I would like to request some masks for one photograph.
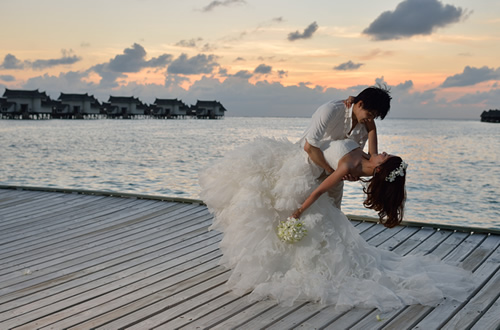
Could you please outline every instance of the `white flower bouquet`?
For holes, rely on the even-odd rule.
[[[304,223],[300,220],[296,218],[289,217],[286,221],[281,221],[277,228],[278,232],[277,234],[281,241],[288,243],[295,243],[301,240],[307,234],[307,230],[305,227]]]

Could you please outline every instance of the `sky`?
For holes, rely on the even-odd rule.
[[[111,96],[134,96],[146,103],[153,103],[156,98],[165,99],[177,98],[189,105],[199,100],[218,100],[226,107],[228,116],[308,117],[323,103],[356,95],[366,87],[378,84],[389,88],[393,98],[388,118],[423,118],[478,119],[483,110],[500,109],[500,1],[496,0],[356,0],[342,1],[327,0],[85,0],[1,0],[2,16],[0,23],[0,96],[6,88],[44,91],[55,100],[61,93],[88,93],[104,103]]]

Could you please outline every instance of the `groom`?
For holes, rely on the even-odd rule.
[[[342,140],[348,138],[357,142],[363,149],[368,139],[368,153],[371,155],[378,153],[376,128],[374,119],[379,118],[384,119],[389,111],[391,97],[388,90],[380,87],[368,87],[355,97],[350,97],[346,100],[331,101],[319,107],[312,116],[311,122],[301,138],[299,142],[309,156],[309,159],[325,171],[318,179],[322,181],[335,170],[326,162],[324,155],[320,147],[323,142],[333,140]],[[332,198],[335,206],[340,209],[343,193],[343,182],[340,183],[328,191],[328,195]]]

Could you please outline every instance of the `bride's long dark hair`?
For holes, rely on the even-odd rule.
[[[397,170],[403,162],[399,156],[390,157],[390,158],[378,167],[378,169],[371,179],[365,181],[367,184],[363,189],[366,195],[364,206],[377,211],[381,222],[387,227],[391,228],[400,224],[403,218],[404,212],[404,206],[406,198],[405,184],[406,174],[406,169],[402,169],[404,175],[393,175],[394,181],[390,182],[385,179],[390,176],[391,172]]]

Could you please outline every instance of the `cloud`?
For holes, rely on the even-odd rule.
[[[16,58],[17,57],[11,54],[7,54],[4,59],[3,63],[0,66],[0,68],[5,69],[23,69],[24,67],[24,63],[20,60]]]
[[[237,78],[239,79],[248,80],[254,76],[255,75],[251,72],[247,70],[241,70],[234,74],[229,74],[227,70],[227,69],[220,68],[219,70],[219,74],[221,77],[232,78]]]
[[[353,62],[349,60],[349,61],[336,66],[332,69],[339,71],[349,71],[356,70],[365,64],[361,63],[353,63]]]
[[[153,58],[147,61],[145,59],[147,53],[141,45],[134,43],[131,48],[126,48],[123,53],[110,60],[107,66],[111,72],[116,72],[120,73],[133,72],[138,72],[144,68],[151,67],[164,67],[172,61],[172,55],[168,54],[163,54],[159,57]]]
[[[7,82],[10,82],[15,80],[15,77],[11,75],[0,75],[0,80]]]
[[[43,59],[35,60],[35,61],[31,63],[32,68],[36,70],[41,70],[43,69],[60,65],[68,65],[73,64],[81,60],[81,57],[74,55],[73,56],[73,51],[71,49],[68,51],[63,49],[61,52],[62,52],[62,57],[55,59]]]
[[[176,43],[175,45],[177,46],[189,48],[193,48],[197,47],[197,43],[203,41],[203,39],[199,37],[200,38],[193,38],[189,40],[182,40]]]
[[[253,74],[250,72],[246,70],[240,70],[235,74],[230,77],[233,77],[242,79],[247,80],[253,77]]]
[[[108,62],[95,65],[86,71],[87,74],[92,71],[97,73],[101,78],[99,86],[103,88],[113,88],[119,86],[117,79],[126,77],[125,73],[133,73],[138,72],[145,68],[165,68],[172,60],[172,55],[168,54],[163,54],[157,57],[146,60],[147,53],[141,45],[134,43],[131,48],[124,49],[123,54],[117,55]]]
[[[107,101],[110,95],[126,95],[138,97],[142,102],[153,103],[155,98],[179,98],[187,104],[193,104],[199,99],[217,99],[228,109],[227,116],[251,116],[302,117],[309,118],[320,105],[332,100],[344,98],[349,95],[355,95],[372,84],[352,86],[345,88],[327,88],[306,82],[295,85],[285,86],[279,82],[260,81],[256,83],[248,81],[254,73],[243,70],[222,80],[218,77],[204,76],[190,85],[187,89],[179,85],[192,78],[168,73],[163,84],[143,84],[135,82],[122,82],[118,85],[114,79],[105,81],[110,84],[87,82],[87,72],[74,72],[62,73],[58,76],[51,76],[47,74],[29,79],[22,89],[37,89],[45,91],[52,97],[57,98],[60,92],[73,93],[90,93],[101,101]],[[411,79],[391,86],[382,77],[375,79],[375,83],[387,84],[390,88],[393,99],[389,118],[465,118],[478,120],[479,116],[484,109],[497,108],[500,103],[500,90],[497,84],[493,84],[489,91],[482,92],[472,91],[452,99],[441,97],[438,89],[415,91]],[[224,69],[218,71],[224,74]],[[7,84],[0,83],[0,87]]]
[[[412,80],[408,80],[403,83],[401,83],[395,86],[394,89],[399,90],[408,90],[412,89],[414,85]]]
[[[277,72],[280,78],[283,78],[288,76],[288,71],[282,70],[278,70]]]
[[[445,5],[441,2],[437,0],[405,0],[399,3],[394,11],[385,11],[370,24],[362,33],[370,36],[375,40],[387,40],[407,38],[417,35],[429,35],[437,29],[459,21],[469,16],[469,13],[461,8],[450,5]]]
[[[211,52],[217,49],[217,46],[207,43],[203,45],[201,49],[202,52]]]
[[[209,4],[201,9],[202,12],[209,12],[215,9],[215,8],[223,6],[223,7],[227,7],[232,5],[245,4],[246,4],[246,1],[242,0],[230,0],[218,1],[216,0],[209,3]]]
[[[179,86],[184,82],[189,81],[189,78],[175,74],[167,74],[165,78],[165,86],[168,87],[172,87]]]
[[[440,87],[446,88],[449,87],[454,87],[469,86],[486,81],[493,80],[500,80],[500,68],[495,69],[484,66],[480,68],[476,68],[468,66],[466,66],[463,72],[446,78]]]
[[[92,94],[96,91],[100,90],[101,87],[91,82],[83,81],[88,76],[87,72],[69,71],[71,72],[61,73],[57,76],[46,74],[28,79],[23,86],[23,89],[31,89],[29,90],[38,89],[43,90],[56,98],[58,97],[60,92],[73,93],[84,93],[88,92]]]
[[[384,51],[378,48],[371,51],[365,55],[361,56],[359,56],[360,59],[365,60],[370,60],[377,57],[382,56],[390,56],[394,54],[394,52],[392,51]]]
[[[87,71],[92,71],[96,72],[101,78],[100,82],[100,86],[114,88],[112,87],[117,87],[120,85],[115,81],[119,78],[122,78],[126,76],[123,73],[119,72],[110,71],[107,63],[103,63],[105,64],[99,64],[94,66]]]
[[[212,73],[215,68],[220,66],[216,61],[217,57],[214,55],[209,55],[201,54],[194,56],[190,58],[185,54],[181,54],[178,58],[173,61],[168,67],[167,72],[171,74],[195,75],[198,74],[207,74]]]
[[[264,64],[261,64],[255,68],[254,73],[257,74],[267,74],[271,73],[272,69],[272,67]]]
[[[55,59],[39,59],[32,62],[27,60],[26,61],[22,61],[16,58],[16,56],[9,54],[6,55],[3,62],[0,66],[0,68],[5,69],[20,69],[31,68],[37,70],[41,70],[43,69],[60,65],[70,65],[75,63],[81,60],[81,57],[74,55],[72,49],[68,51],[64,49],[60,51],[62,52],[62,57]]]
[[[257,28],[250,33],[260,32],[265,28],[266,28],[276,24],[280,24],[284,22],[284,21],[283,17],[276,17],[261,23],[256,27]]]
[[[318,28],[317,22],[313,22],[301,33],[298,31],[290,33],[289,32],[288,39],[290,41],[294,41],[300,39],[310,39],[314,33]]]

